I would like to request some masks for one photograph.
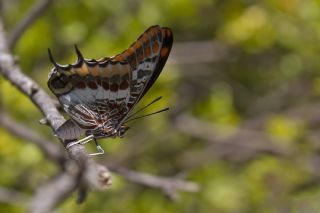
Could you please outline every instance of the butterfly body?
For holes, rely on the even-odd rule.
[[[92,59],[85,59],[76,46],[78,59],[75,64],[64,65],[60,65],[55,62],[50,51],[49,54],[50,59],[55,66],[49,74],[48,87],[57,97],[62,106],[71,119],[67,120],[56,132],[56,135],[63,140],[70,140],[77,139],[82,135],[91,135],[95,138],[118,137],[122,137],[129,128],[124,124],[129,114],[133,108],[150,88],[158,77],[169,55],[173,40],[173,36],[170,28],[162,28],[158,26],[152,26],[143,33],[128,49],[117,55],[112,57],[106,57],[98,60]]]

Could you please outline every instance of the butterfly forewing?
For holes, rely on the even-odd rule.
[[[117,130],[121,125],[133,107],[143,96],[150,88],[159,75],[167,59],[170,52],[173,40],[172,31],[168,28],[161,28],[158,26],[153,26],[144,32],[128,49],[113,57],[96,60],[92,59],[84,59],[77,48],[78,60],[75,64],[64,66],[57,65],[54,61],[56,66],[49,75],[48,85],[51,90],[58,98],[64,109],[73,121],[61,126],[57,131],[57,135],[63,139],[78,138],[82,132],[77,130],[77,127],[72,127],[72,124],[77,126],[93,134],[107,127],[112,130]],[[60,130],[63,128],[72,130]],[[53,61],[52,56],[49,57]]]
[[[131,89],[132,99],[137,95],[140,97],[135,101],[139,101],[143,96],[150,88],[158,77],[161,72],[163,68],[169,55],[172,46],[173,40],[173,36],[171,30],[168,28],[161,28],[158,26],[153,26],[148,29],[139,37],[137,41],[132,44],[129,48],[119,55],[115,56],[115,59],[123,59],[127,60],[130,64],[132,68],[132,76],[133,74]],[[144,86],[139,87],[142,81]]]

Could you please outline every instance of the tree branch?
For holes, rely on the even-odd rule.
[[[0,203],[7,203],[15,205],[18,205],[25,204],[27,200],[27,196],[23,193],[11,189],[3,188],[5,187],[0,187]]]
[[[112,167],[110,171],[117,173],[122,176],[128,181],[139,184],[144,185],[148,187],[154,188],[158,188],[164,192],[171,198],[176,198],[176,191],[180,190],[185,191],[191,192],[195,192],[199,191],[200,187],[199,185],[195,183],[173,178],[161,177],[145,174],[141,172],[131,171],[124,168]],[[65,160],[62,149],[55,144],[43,138],[33,131],[20,124],[19,124],[12,120],[9,116],[4,113],[0,113],[0,125],[1,125],[14,135],[19,137],[32,143],[39,147],[44,154],[50,159],[59,163],[63,162]],[[49,184],[39,188],[36,200],[41,199],[42,195],[47,193],[54,194],[55,184],[62,184],[64,188],[71,189],[75,189],[75,181],[70,185],[70,179],[74,179],[77,177],[71,175],[67,173],[62,173]],[[32,204],[32,209],[37,208],[42,209],[42,205],[46,205],[42,202],[37,202],[37,201]],[[104,180],[108,182],[105,185],[111,184],[111,180],[107,178]],[[99,187],[99,183],[95,183],[96,187]],[[57,201],[50,203],[51,206]]]
[[[70,171],[61,173],[48,183],[43,185],[38,188],[35,194],[30,203],[29,212],[36,213],[38,212],[41,213],[51,212],[58,204],[64,201],[76,188],[78,183],[75,180],[77,179],[79,171],[72,171],[73,169],[70,169]]]
[[[44,154],[47,158],[56,162],[59,163],[63,162],[65,160],[64,151],[64,150],[55,143],[54,143],[43,138],[35,132],[32,130],[22,125],[17,123],[7,115],[5,113],[1,112],[0,113],[0,126],[2,126],[8,130],[11,134],[20,138],[24,140],[27,140],[32,143],[36,145]]]
[[[291,155],[293,151],[288,147],[273,143],[270,137],[262,132],[257,130],[246,128],[243,126],[237,128],[235,127],[227,127],[230,133],[228,134],[221,134],[220,128],[226,128],[226,126],[218,126],[198,119],[186,114],[183,114],[174,119],[174,124],[177,129],[184,133],[194,137],[199,138],[205,141],[211,142],[206,148],[205,150],[197,151],[193,150],[182,157],[182,161],[186,164],[190,165],[194,164],[197,165],[206,162],[210,159],[220,157],[226,157],[231,160],[240,161],[245,161],[249,159],[253,159],[260,154],[268,154],[280,156],[287,156]]]
[[[59,113],[51,99],[34,81],[22,73],[19,67],[15,62],[14,57],[10,54],[5,35],[5,32],[2,20],[0,18],[0,73],[24,94],[31,99],[36,106],[40,109],[51,128],[55,131],[65,120],[61,114]],[[74,160],[79,168],[79,172],[74,177],[73,182],[77,183],[81,180],[83,184],[95,189],[101,189],[111,184],[110,183],[111,176],[107,168],[92,161],[82,145],[76,145],[67,150],[70,158]],[[47,203],[47,209],[52,208],[62,201],[55,198],[64,197],[67,192],[69,196],[74,189],[72,185],[68,185],[69,188],[64,188],[64,191],[55,190],[54,193],[46,193],[46,189],[50,187],[51,184],[53,189],[56,182],[49,182],[47,186],[43,190],[39,190],[34,197],[32,203],[41,202],[43,198],[40,193],[46,194]],[[31,209],[35,211],[34,206],[37,205],[32,205]],[[62,144],[66,146],[67,142]]]
[[[261,131],[252,129],[246,128],[242,126],[238,127],[224,126],[215,125],[198,119],[190,115],[182,114],[175,119],[175,126],[181,131],[188,134],[201,139],[211,142],[215,144],[237,143],[239,146],[243,146],[247,149],[252,149],[259,152],[259,150],[264,151],[268,151],[275,154],[284,155],[288,154],[288,150],[284,150],[283,147],[277,146],[273,144],[268,135]],[[218,129],[224,129],[228,128],[229,134],[222,134]],[[252,144],[251,141],[256,141]]]
[[[197,192],[201,189],[200,188],[199,184],[193,182],[187,181],[181,179],[164,177],[160,177],[152,175],[134,171],[119,167],[110,167],[111,171],[117,173],[122,176],[128,181],[146,186],[148,187],[161,189],[169,198],[173,200],[177,200],[177,191],[181,190],[182,191],[193,192]]]

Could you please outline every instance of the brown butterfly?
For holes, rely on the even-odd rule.
[[[132,110],[154,83],[161,72],[169,56],[173,41],[173,36],[172,32],[169,28],[156,26],[153,26],[148,29],[126,50],[119,54],[112,57],[106,57],[98,60],[92,59],[84,59],[76,45],[75,48],[78,59],[74,64],[62,65],[57,64],[53,58],[50,50],[48,50],[50,59],[54,66],[49,75],[48,85],[50,89],[57,97],[62,106],[66,112],[71,118],[57,129],[56,135],[63,140],[72,140],[79,139],[84,133],[87,137],[69,144],[67,148],[78,143],[84,144],[94,139],[100,154],[103,153],[103,149],[96,142],[96,138],[119,137],[123,137],[124,133],[130,128],[125,125],[132,116]],[[161,98],[157,98],[154,102]]]

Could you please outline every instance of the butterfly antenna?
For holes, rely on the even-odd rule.
[[[135,112],[127,117],[126,120],[130,118],[138,113],[142,111],[154,103],[158,101],[163,97],[161,96],[159,96],[159,97],[155,99],[145,106]]]
[[[124,123],[125,123],[138,119],[150,116],[156,114],[166,111],[170,110],[169,109],[168,107],[166,108],[165,108],[161,110],[148,114],[141,116],[130,119],[125,121]]]

